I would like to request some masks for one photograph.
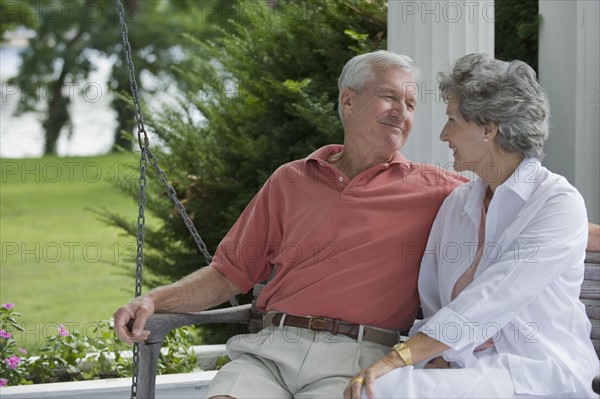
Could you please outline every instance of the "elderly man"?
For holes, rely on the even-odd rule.
[[[248,291],[256,283],[277,272],[258,298],[258,305],[265,313],[265,328],[257,334],[237,336],[228,341],[228,353],[232,360],[214,378],[207,397],[260,398],[311,398],[340,397],[351,377],[387,353],[402,332],[412,325],[419,308],[417,280],[423,249],[440,204],[453,189],[468,180],[459,175],[430,165],[411,163],[399,152],[412,128],[417,101],[416,94],[419,71],[409,57],[385,51],[379,51],[354,57],[346,64],[339,79],[339,112],[344,128],[344,144],[321,147],[306,158],[282,165],[267,181],[220,244],[211,264],[172,284],[154,289],[117,310],[114,316],[116,332],[127,343],[144,341],[150,333],[144,329],[145,321],[155,312],[179,312],[200,311],[224,302],[237,293]],[[135,320],[132,331],[127,330],[127,322]]]

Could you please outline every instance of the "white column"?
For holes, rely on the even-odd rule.
[[[388,49],[392,51],[410,56],[423,71],[422,81],[420,85],[420,99],[417,109],[415,123],[411,135],[402,150],[403,154],[409,159],[416,162],[436,163],[452,170],[452,157],[447,145],[439,140],[439,135],[446,120],[445,111],[446,105],[441,99],[438,91],[437,76],[438,71],[448,71],[451,65],[461,56],[471,53],[479,53],[494,54],[494,0],[453,1],[437,0],[410,1],[404,0],[388,0]]]
[[[539,0],[539,10],[542,17],[539,45],[539,75],[540,83],[548,92],[551,109],[551,126],[549,139],[545,147],[546,157],[542,163],[549,169],[566,177],[581,193],[585,199],[589,220],[598,224],[600,220],[600,59],[599,51],[600,31],[600,2],[596,0]]]

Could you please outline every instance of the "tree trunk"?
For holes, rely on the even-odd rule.
[[[49,85],[48,112],[45,120],[42,125],[45,131],[45,141],[44,154],[56,154],[58,140],[62,129],[69,121],[70,117],[68,107],[70,102],[69,98],[63,96],[62,91],[67,73],[67,64],[65,61],[59,78],[53,84]]]
[[[135,125],[135,114],[131,107],[132,106],[120,97],[115,96],[112,105],[117,114],[117,126],[114,135],[114,143],[112,149],[113,152],[122,151],[122,150],[129,151],[133,150],[133,143],[131,133]],[[123,76],[119,73],[117,85],[117,93],[122,93],[129,90],[129,84],[127,80],[128,75]]]
[[[56,147],[62,128],[70,122],[70,115],[69,111],[70,97],[63,97],[63,89],[70,65],[73,61],[73,55],[71,53],[74,46],[83,34],[83,30],[79,30],[75,36],[66,43],[66,47],[64,53],[62,70],[58,78],[54,83],[49,85],[50,96],[48,99],[48,112],[46,120],[42,124],[45,131],[45,141],[44,154],[56,154]]]

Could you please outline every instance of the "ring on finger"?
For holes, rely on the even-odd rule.
[[[359,376],[359,377],[354,378],[351,382],[351,384],[353,384],[357,383],[361,385],[361,386],[364,385],[364,378]]]

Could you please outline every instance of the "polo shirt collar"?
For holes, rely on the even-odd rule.
[[[309,161],[315,161],[322,165],[324,163],[328,164],[327,159],[330,155],[338,153],[343,150],[344,146],[339,144],[330,144],[332,145],[327,145],[318,149],[305,158],[304,162],[305,167]],[[407,166],[410,162],[398,151],[396,151],[388,165],[397,164]]]

